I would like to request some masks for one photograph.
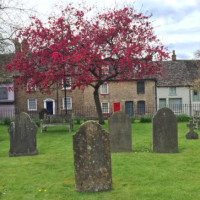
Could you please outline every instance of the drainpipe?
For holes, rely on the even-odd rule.
[[[191,97],[191,90],[189,85],[189,114],[191,117],[192,113],[192,109],[191,111],[192,106]]]
[[[157,80],[155,80],[155,107],[157,113]]]

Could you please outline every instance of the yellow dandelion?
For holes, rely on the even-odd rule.
[[[45,192],[47,192],[46,188],[44,191]]]
[[[41,192],[43,190],[40,189],[37,191]]]

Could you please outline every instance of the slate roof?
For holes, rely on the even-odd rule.
[[[163,69],[165,69],[165,71],[162,76],[157,79],[157,86],[160,87],[174,86],[178,87],[183,86],[188,87],[186,86],[191,86],[193,81],[199,77],[200,77],[200,60],[177,60],[175,61],[163,61]]]
[[[13,58],[14,54],[0,54],[0,83],[5,82],[12,82],[12,75],[8,73],[5,69],[6,64],[8,64],[11,60]]]

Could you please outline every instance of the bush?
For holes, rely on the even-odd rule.
[[[176,117],[179,123],[180,122],[188,122],[189,120],[193,120],[191,119],[193,118],[185,114],[180,114],[182,115],[176,115]]]
[[[33,119],[33,120],[38,127],[40,127],[40,120],[38,119]]]
[[[140,117],[140,120],[138,120],[142,123],[147,123],[152,121],[152,116],[144,116]]]
[[[81,122],[81,120],[78,116],[75,120],[77,125],[78,123],[80,126]]]
[[[133,117],[131,117],[131,123],[134,123],[135,122],[135,118]]]
[[[12,120],[8,117],[4,118],[3,121],[4,125],[10,126],[9,125],[11,124]]]

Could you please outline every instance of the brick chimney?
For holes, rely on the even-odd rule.
[[[176,61],[176,57],[175,50],[173,50],[172,53],[172,61]]]

